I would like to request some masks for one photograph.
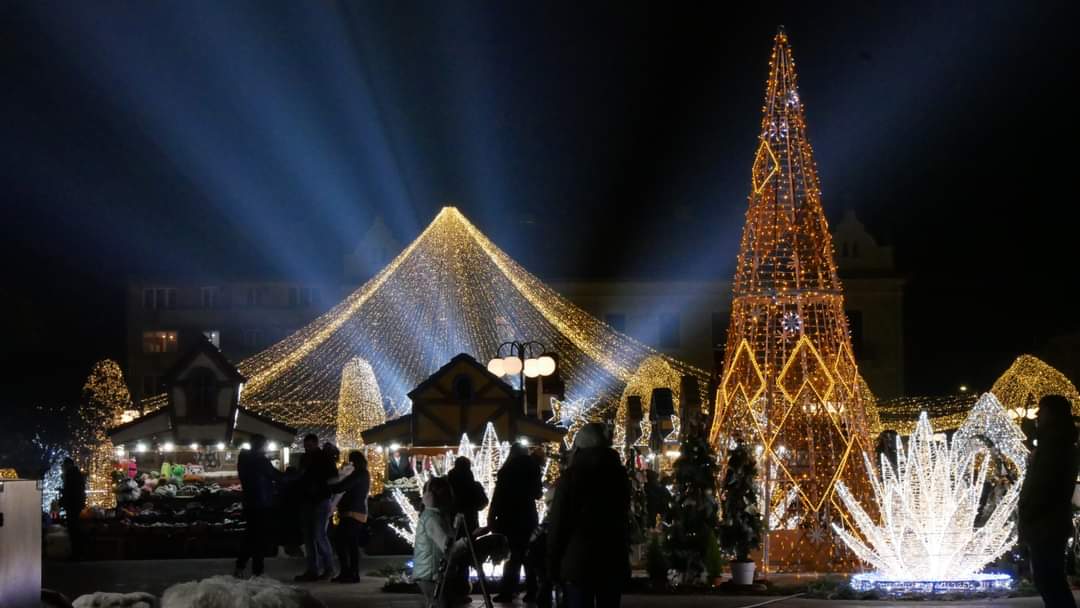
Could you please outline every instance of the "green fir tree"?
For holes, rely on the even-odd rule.
[[[674,463],[674,494],[666,526],[665,548],[668,552],[671,565],[679,574],[679,578],[686,583],[703,582],[707,569],[706,559],[709,539],[714,539],[718,524],[718,506],[716,486],[716,457],[706,438],[702,425],[690,421],[690,428],[685,430],[678,459]]]
[[[720,545],[734,556],[734,561],[743,562],[750,561],[750,553],[759,547],[762,539],[762,520],[758,507],[758,500],[755,482],[757,471],[755,458],[747,445],[740,440],[728,453],[728,462],[722,489],[723,499],[723,515],[719,530]]]

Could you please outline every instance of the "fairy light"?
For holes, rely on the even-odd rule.
[[[975,589],[998,586],[1008,577],[979,574],[982,568],[1016,544],[1015,522],[1012,516],[1019,497],[1027,453],[1020,435],[995,397],[984,395],[951,443],[935,434],[926,413],[921,414],[905,453],[901,438],[896,438],[896,467],[883,455],[880,462],[881,477],[872,477],[873,504],[880,521],[870,516],[843,482],[837,483],[837,492],[856,522],[858,534],[834,523],[834,532],[857,555],[877,571],[855,577],[852,584],[861,589],[877,586],[889,591],[948,591],[966,588]],[[1012,465],[1019,468],[1017,481],[1010,486],[983,524],[976,528],[983,488],[993,464],[990,448],[976,437],[988,437]]]
[[[386,478],[386,459],[382,451],[365,445],[361,433],[387,421],[380,389],[372,367],[367,361],[357,357],[348,361],[342,369],[336,420],[336,438],[338,447],[345,449],[362,449],[367,459],[370,476],[370,491],[372,495],[379,495],[383,490]]]
[[[853,354],[840,283],[833,257],[833,246],[821,202],[821,193],[813,153],[807,138],[803,106],[797,91],[795,66],[787,36],[781,28],[774,39],[758,146],[751,171],[752,188],[733,285],[734,295],[725,356],[710,439],[716,445],[725,445],[736,433],[755,438],[776,477],[769,474],[770,524],[773,511],[780,510],[784,521],[799,522],[795,529],[769,535],[768,564],[804,570],[843,570],[856,565],[852,555],[828,541],[824,532],[830,523],[847,521],[846,507],[835,498],[836,483],[842,479],[856,496],[869,496],[869,484],[857,454],[872,447],[871,437],[879,424],[872,397],[860,375]],[[787,501],[793,488],[798,499]],[[787,446],[783,454],[776,447]]]
[[[1034,356],[1022,355],[1009,367],[995,383],[991,390],[1015,419],[1026,418],[1033,418],[1037,412],[1038,404],[1042,397],[1049,395],[1058,395],[1066,398],[1071,402],[1073,415],[1080,416],[1080,395],[1071,381],[1062,373]]]
[[[269,348],[241,362],[237,367],[248,378],[243,397],[244,407],[297,427],[323,427],[337,416],[342,368],[356,356],[369,362],[383,396],[407,405],[407,393],[453,356],[463,351],[484,358],[495,352],[501,342],[522,334],[541,341],[559,354],[559,370],[571,399],[594,398],[615,402],[647,357],[657,357],[680,375],[694,375],[702,386],[708,386],[708,372],[673,359],[619,332],[575,306],[518,265],[454,208],[445,206],[418,237],[373,278],[319,318]],[[161,395],[144,401],[147,410],[164,406],[168,400]],[[678,389],[677,379],[667,388]]]
[[[939,431],[949,431],[957,429],[966,419],[977,398],[972,392],[967,394],[940,396],[915,396],[892,399],[878,404],[882,430],[894,430],[901,435],[909,435],[914,432],[921,412],[926,412],[933,428]]]
[[[90,507],[111,508],[117,505],[111,477],[114,458],[122,453],[110,441],[107,431],[121,422],[124,411],[131,409],[131,399],[119,365],[113,360],[102,360],[94,365],[83,387],[80,405],[72,424],[73,432],[72,455],[87,477],[87,502]]]
[[[456,457],[463,456],[471,460],[475,480],[480,483],[489,498],[493,497],[497,478],[497,473],[509,456],[509,444],[500,441],[492,423],[488,421],[479,447],[474,447],[464,433],[456,450],[450,450],[444,453],[443,458],[449,468]],[[390,524],[391,528],[412,546],[415,541],[415,534],[419,519],[419,514],[401,488],[392,488],[391,496],[401,509],[406,519],[406,527]],[[487,526],[488,506],[478,512],[479,526]],[[550,467],[551,453],[541,476],[547,482],[555,467]],[[537,504],[540,521],[544,519],[546,508],[546,502],[538,499]],[[421,471],[417,471],[418,486],[422,487],[428,480]]]

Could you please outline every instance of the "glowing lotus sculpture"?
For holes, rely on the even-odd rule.
[[[1013,514],[1017,505],[1024,467],[1023,454],[1018,453],[1006,411],[989,393],[982,398],[965,424],[966,428],[951,445],[942,435],[935,435],[924,411],[905,449],[898,437],[896,466],[882,456],[880,477],[871,476],[878,521],[871,517],[843,483],[838,483],[838,494],[856,522],[859,536],[834,524],[834,531],[860,559],[874,566],[875,573],[855,575],[851,585],[860,590],[875,588],[893,592],[930,592],[976,590],[1008,587],[1012,580],[1005,574],[980,574],[983,567],[1015,545],[1016,535]],[[984,485],[999,453],[1010,467],[1019,467],[1018,476],[981,524],[977,525]],[[999,439],[999,443],[966,440],[974,436]]]

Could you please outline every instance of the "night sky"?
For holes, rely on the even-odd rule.
[[[1076,249],[1075,110],[1072,94],[1075,10],[1065,3],[1014,2],[779,4],[743,14],[721,3],[417,2],[25,2],[0,2],[0,178],[4,320],[4,405],[72,402],[94,360],[124,357],[123,285],[138,276],[331,278],[374,216],[381,215],[403,243],[410,241],[446,202],[452,201],[500,246],[540,277],[731,277],[746,205],[772,36],[782,22],[791,38],[828,215],[834,223],[851,207],[881,241],[895,247],[900,272],[907,278],[907,389],[910,394],[949,394],[962,382],[984,390],[1015,356],[1080,327],[1072,296],[1078,277]]]

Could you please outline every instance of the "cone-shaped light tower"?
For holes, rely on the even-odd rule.
[[[763,472],[767,511],[785,514],[780,521],[772,520],[768,560],[772,565],[788,568],[845,568],[853,559],[831,537],[829,523],[846,525],[847,515],[835,494],[836,482],[842,478],[856,496],[869,487],[860,452],[870,446],[875,417],[871,396],[863,389],[852,350],[830,235],[821,202],[821,194],[787,35],[781,27],[774,40],[758,145],[752,166],[751,191],[733,288],[733,305],[711,439],[720,444],[738,435],[759,446],[759,470]]]

